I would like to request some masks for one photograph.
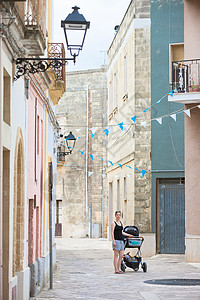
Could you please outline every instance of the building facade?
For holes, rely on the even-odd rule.
[[[170,102],[167,101],[167,95],[172,89],[172,60],[182,60],[184,56],[184,20],[183,1],[162,1],[156,0],[151,3],[151,106],[152,104],[151,115],[152,119],[168,115],[162,119],[162,125],[154,121],[151,126],[151,140],[152,190],[151,194],[152,204],[152,230],[156,235],[156,246],[158,253],[185,253],[185,208],[184,153],[184,118],[183,114],[177,114],[176,122],[170,115],[183,108],[183,105]],[[160,103],[155,103],[160,100],[161,99]]]
[[[59,81],[59,86],[55,94],[56,78],[54,70],[45,73],[29,74],[20,77],[16,80],[15,65],[12,60],[20,57],[47,56],[48,43],[52,43],[51,37],[52,19],[52,0],[43,0],[39,1],[23,1],[1,2],[0,7],[0,101],[1,108],[0,131],[0,172],[1,176],[0,185],[1,190],[0,199],[0,299],[26,299],[37,294],[48,280],[49,270],[49,223],[50,213],[49,206],[55,207],[56,186],[55,182],[56,166],[56,138],[58,126],[55,116],[55,106],[64,90],[64,79]],[[53,233],[53,264],[55,267],[55,246]],[[53,183],[50,190],[50,170],[54,170],[52,175]],[[52,209],[52,218],[54,224],[55,210]],[[49,34],[48,40],[46,36],[47,27]]]
[[[106,68],[102,67],[101,69],[87,70],[66,73],[67,89],[65,93],[56,108],[57,119],[60,127],[60,132],[66,137],[71,131],[76,138],[76,143],[71,155],[62,155],[62,151],[67,151],[65,140],[61,139],[58,140],[57,186],[56,207],[56,235],[66,237],[103,237],[106,226],[104,222],[104,211],[106,190],[105,171],[106,153],[104,129],[106,125],[106,99],[107,95],[106,78]]]
[[[124,225],[135,225],[139,227],[140,232],[146,236],[146,250],[145,255],[152,255],[155,251],[155,237],[151,232],[151,156],[151,130],[150,113],[148,109],[151,104],[151,93],[150,78],[151,74],[150,59],[150,1],[131,1],[120,26],[116,26],[117,31],[115,36],[108,51],[108,70],[107,75],[108,97],[108,131],[109,129],[107,149],[108,163],[106,171],[107,175],[108,195],[108,216],[107,220],[108,230],[108,236],[110,236],[110,227],[114,217],[114,210],[122,210],[122,221]]]
[[[178,105],[184,105],[184,111],[183,113],[185,121],[185,256],[186,262],[200,262],[200,255],[199,251],[200,243],[200,221],[199,194],[198,169],[200,142],[198,131],[200,122],[199,106],[200,102],[200,68],[199,51],[200,39],[198,33],[200,10],[200,3],[196,0],[184,0],[184,59],[174,60],[172,78],[174,94],[173,98],[169,97],[169,103],[175,102]],[[180,134],[179,129],[176,134]]]

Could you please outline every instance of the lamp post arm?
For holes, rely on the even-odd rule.
[[[33,74],[46,71],[50,68],[55,69],[60,69],[61,66],[69,64],[68,63],[68,61],[73,61],[75,65],[76,59],[77,54],[74,54],[73,57],[67,58],[18,58],[14,61],[16,65],[16,72],[14,78],[15,81],[22,76],[26,74]]]

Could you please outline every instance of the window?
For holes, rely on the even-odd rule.
[[[62,236],[62,200],[56,200],[56,218],[55,222],[56,220],[55,225],[55,236]]]
[[[120,210],[120,181],[118,178],[117,183],[117,210]]]
[[[177,61],[184,60],[184,44],[171,44],[170,47],[170,61],[169,59],[170,63],[170,82],[172,82],[172,63],[173,61]]]
[[[113,94],[112,87],[113,89],[112,82],[113,81],[110,81],[109,84],[109,115],[112,113],[113,109]]]
[[[115,73],[114,76],[114,81],[113,85],[114,83],[113,90],[113,105],[114,105],[113,109],[115,109],[117,106],[117,73]]]
[[[124,200],[127,200],[127,181],[125,176],[124,179]]]
[[[10,94],[11,82],[9,74],[7,73],[5,69],[3,71],[3,121],[9,125],[10,125]]]
[[[40,127],[40,123],[39,116],[37,116],[37,155],[39,155],[39,139]]]
[[[124,95],[128,94],[127,93],[127,57],[125,54],[124,59]]]

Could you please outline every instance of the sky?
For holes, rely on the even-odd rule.
[[[70,54],[67,52],[63,29],[61,27],[61,20],[64,20],[68,14],[72,12],[72,7],[76,5],[80,8],[79,12],[84,15],[85,19],[90,22],[90,28],[87,32],[85,42],[82,50],[77,58],[76,64],[74,66],[73,62],[69,62],[67,69],[68,71],[72,71],[92,69],[101,67],[106,61],[106,52],[111,44],[115,34],[114,27],[120,24],[127,9],[130,2],[130,0],[53,0],[53,42],[61,42],[65,44],[66,57],[70,57]]]

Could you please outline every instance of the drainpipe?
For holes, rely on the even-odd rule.
[[[2,89],[2,76],[3,78],[2,69],[2,38],[0,33],[0,191],[2,191],[2,143],[1,145],[2,137],[2,97],[3,92]],[[2,192],[0,195],[0,300],[2,300],[3,295],[2,294],[3,289],[2,284],[2,274],[3,276],[2,267]],[[2,16],[0,12],[0,24],[2,21]]]
[[[89,87],[87,84],[86,93],[87,93],[86,98],[86,123],[87,121],[86,128],[86,164],[85,177],[86,175],[85,182],[86,195],[85,206],[85,210],[86,222],[87,224],[88,208],[88,142],[89,126]]]

